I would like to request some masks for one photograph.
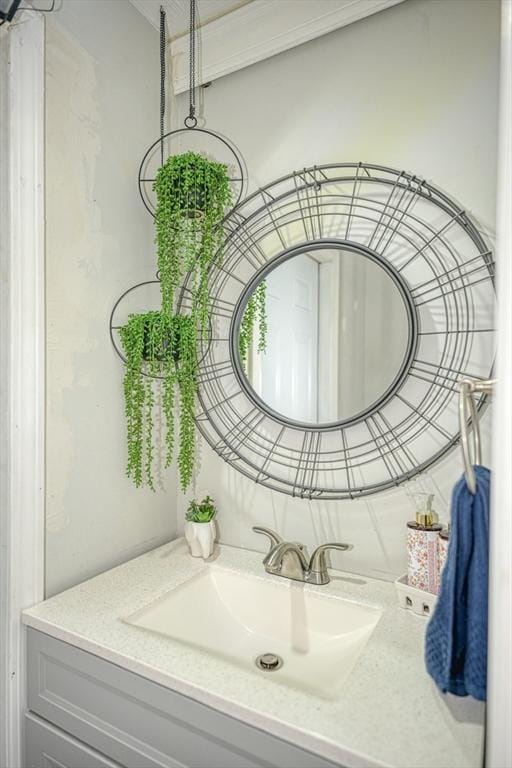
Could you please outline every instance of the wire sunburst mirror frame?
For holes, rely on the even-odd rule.
[[[211,271],[209,282],[213,322],[210,339],[200,349],[198,429],[216,453],[251,480],[274,490],[307,499],[353,499],[397,486],[433,465],[453,447],[459,439],[457,412],[458,383],[461,378],[488,379],[493,366],[494,263],[492,254],[470,216],[441,190],[409,173],[363,162],[327,164],[293,172],[263,187],[239,203],[225,219],[226,239],[222,264]],[[295,423],[274,412],[256,397],[238,364],[238,330],[249,290],[277,263],[302,250],[323,246],[349,249],[369,257],[384,267],[401,289],[409,312],[409,352],[394,385],[370,409],[351,420],[322,426]],[[186,283],[180,296],[180,310],[188,310],[188,289]],[[482,395],[477,408],[483,409],[487,399]]]

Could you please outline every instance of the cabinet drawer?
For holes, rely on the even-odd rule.
[[[209,707],[77,648],[35,630],[28,629],[28,702],[31,710],[126,768],[291,768],[336,768],[335,764]]]
[[[25,768],[121,768],[120,766],[104,756],[73,738],[59,729],[29,713],[25,717]]]

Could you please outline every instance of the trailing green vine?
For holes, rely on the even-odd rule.
[[[241,322],[239,336],[239,346],[240,358],[244,369],[247,369],[248,357],[249,351],[253,343],[254,335],[254,328],[256,321],[258,326],[258,338],[257,353],[266,352],[267,340],[267,332],[268,328],[266,306],[266,283],[263,279],[258,285],[256,289],[247,303]]]
[[[195,401],[197,390],[197,350],[196,327],[192,317],[178,315],[173,318],[177,344],[176,348],[177,356],[177,380],[179,392],[180,431],[179,440],[180,448],[178,456],[178,463],[180,478],[180,484],[183,491],[188,487],[192,478],[195,460]]]
[[[195,439],[194,420],[197,380],[196,329],[191,316],[177,315],[169,317],[156,310],[142,314],[130,315],[127,324],[119,331],[126,359],[124,390],[128,449],[127,474],[138,488],[145,483],[154,491],[153,465],[154,461],[153,416],[155,401],[155,390],[159,377],[163,379],[162,407],[166,423],[165,438],[165,467],[172,463],[174,448],[174,403],[179,399],[180,423],[178,462],[181,486],[184,491],[192,478],[195,454]]]
[[[153,464],[155,460],[154,433],[155,387],[163,380],[162,410],[165,421],[165,467],[173,462],[175,437],[175,406],[179,404],[179,447],[177,460],[181,487],[184,491],[192,480],[195,457],[195,405],[197,390],[197,335],[207,336],[209,329],[209,302],[208,275],[210,268],[222,258],[223,234],[221,223],[232,198],[227,168],[198,154],[188,152],[182,155],[170,156],[158,171],[154,184],[157,200],[155,224],[162,303],[161,310],[130,316],[120,335],[126,359],[124,390],[128,448],[127,473],[137,487],[146,484],[154,490]],[[190,315],[175,315],[176,297],[187,276],[190,293]]]
[[[266,342],[268,326],[267,323],[266,300],[266,283],[263,279],[259,284],[256,290],[256,298],[258,322],[258,329],[259,337],[257,351],[261,353],[266,351]]]
[[[181,286],[186,274],[190,271],[191,316],[205,338],[208,332],[209,314],[208,269],[221,259],[223,240],[222,222],[226,209],[232,203],[232,195],[226,166],[209,160],[205,157],[192,152],[188,152],[181,155],[170,156],[158,171],[154,184],[157,200],[156,217],[156,238],[162,298],[162,314],[171,318],[174,311],[176,293]]]

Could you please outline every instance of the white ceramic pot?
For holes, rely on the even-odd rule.
[[[190,522],[185,522],[184,531],[187,542],[192,556],[197,557],[203,557],[205,560],[213,554],[216,532],[215,520],[212,520],[206,523]]]

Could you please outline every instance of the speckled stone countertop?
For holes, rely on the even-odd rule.
[[[473,700],[440,695],[425,671],[422,654],[426,620],[398,607],[394,584],[331,571],[331,583],[322,587],[305,586],[306,590],[322,590],[322,594],[380,607],[384,613],[335,700],[327,700],[273,681],[194,648],[123,622],[124,618],[206,568],[224,568],[285,584],[285,580],[264,574],[261,554],[224,546],[220,547],[210,563],[190,557],[184,539],[178,539],[64,592],[23,612],[23,621],[27,625],[91,653],[331,760],[352,768],[371,766],[392,766],[408,768],[463,768],[483,765],[484,705]]]

